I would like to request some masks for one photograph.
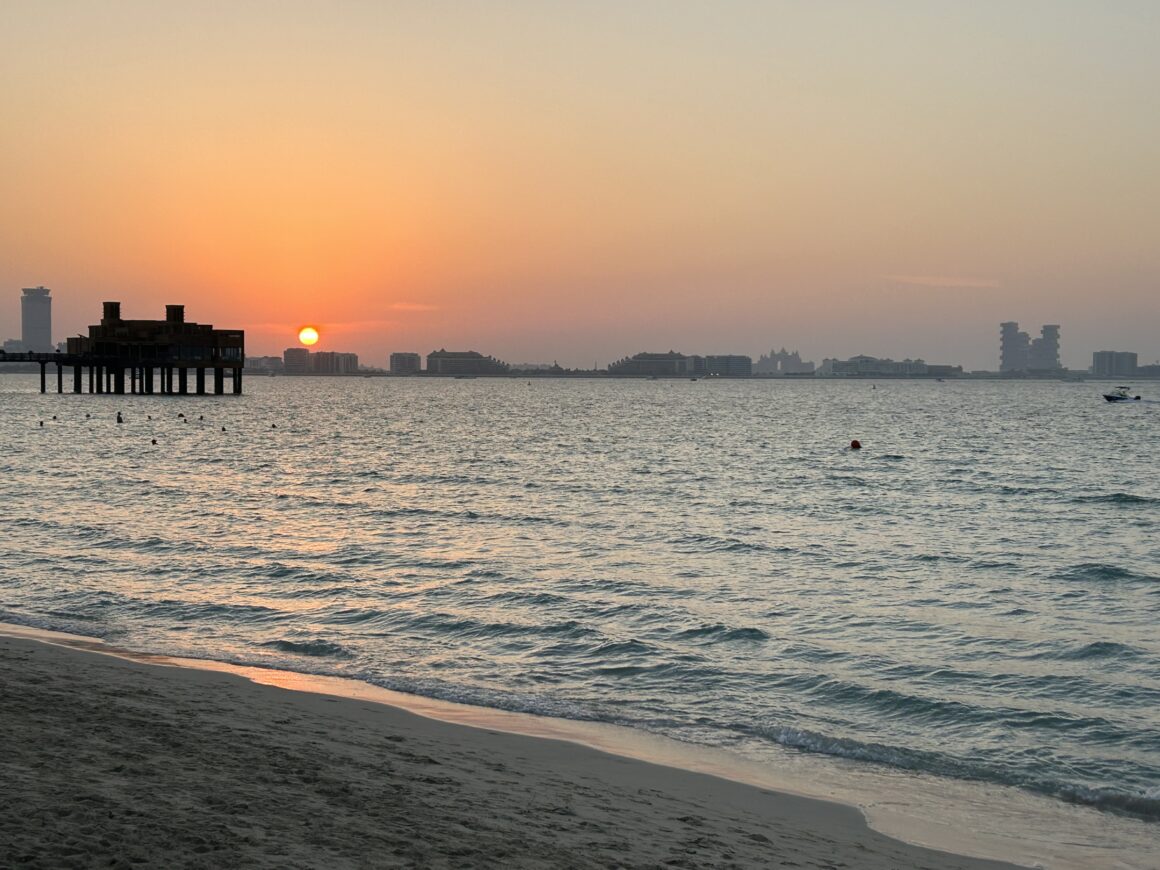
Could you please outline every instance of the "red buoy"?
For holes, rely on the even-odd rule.
[[[850,442],[850,449],[856,450],[861,449],[862,446],[859,440],[855,439]]]

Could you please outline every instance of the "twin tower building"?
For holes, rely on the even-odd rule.
[[[1027,332],[1019,331],[1019,323],[1011,321],[1000,324],[1000,372],[1049,372],[1062,370],[1059,353],[1060,341],[1060,328],[1059,324],[1042,326],[1039,338],[1031,339]]]

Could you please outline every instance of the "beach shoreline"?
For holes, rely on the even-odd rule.
[[[805,866],[992,868],[1016,866],[915,847],[873,831],[855,808],[609,754],[576,743],[441,722],[381,703],[261,685],[232,674],[134,661],[25,637],[0,635],[0,715],[5,742],[0,865],[33,867],[146,866],[536,866]]]

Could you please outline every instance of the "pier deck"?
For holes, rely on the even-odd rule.
[[[144,361],[127,357],[86,354],[52,353],[5,353],[0,350],[0,363],[39,363],[40,393],[48,392],[48,365],[56,366],[56,393],[65,393],[65,368],[72,368],[71,392],[79,394],[87,382],[87,392],[92,394],[189,395],[207,395],[207,371],[212,379],[212,392],[216,395],[226,394],[225,381],[228,372],[233,395],[241,394],[244,361],[232,362],[201,363],[193,361]]]

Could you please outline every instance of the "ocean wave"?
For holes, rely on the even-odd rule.
[[[1148,821],[1160,821],[1160,797],[1157,793],[1157,789],[1151,789],[1143,793],[1134,794],[1111,788],[1098,788],[1070,785],[1062,785],[1047,792],[1069,802],[1136,817]]]
[[[587,657],[605,657],[627,655],[646,655],[655,652],[656,648],[649,644],[635,639],[624,641],[609,641],[587,652]]]
[[[1019,787],[1030,791],[1151,821],[1160,821],[1160,799],[1153,790],[1136,793],[1114,788],[1093,788],[1022,773],[1012,767],[960,759],[948,754],[827,735],[805,729],[774,725],[753,729],[759,736],[786,747],[803,751],[958,779],[996,783]]]
[[[276,561],[266,564],[261,564],[250,567],[246,572],[247,575],[262,579],[277,580],[291,580],[296,583],[309,584],[316,584],[341,582],[345,578],[341,575],[325,571],[319,571],[299,565],[291,565]]]
[[[1160,498],[1151,497],[1121,492],[1107,494],[1074,496],[1071,501],[1075,503],[1106,504],[1125,506],[1160,505]]]
[[[85,619],[75,619],[66,612],[50,613],[27,613],[6,608],[0,608],[0,622],[31,628],[105,639],[115,636],[117,632],[110,626]]]
[[[704,640],[714,642],[761,642],[769,640],[769,634],[759,628],[753,627],[731,628],[723,624],[713,624],[680,631],[674,637],[679,640]]]
[[[909,557],[910,560],[920,562],[929,562],[964,563],[970,560],[966,557],[950,553],[920,553]]]
[[[523,605],[553,607],[569,603],[569,599],[557,594],[541,591],[537,592],[514,590],[509,590],[488,596],[485,600],[497,603],[513,603]]]
[[[1131,658],[1141,655],[1141,651],[1133,647],[1121,643],[1109,641],[1098,641],[1078,646],[1069,648],[1047,656],[1049,658],[1075,661],[1099,658]]]
[[[990,723],[996,719],[993,711],[959,701],[921,695],[882,688],[831,678],[820,683],[810,692],[820,700],[842,707],[856,705],[872,709],[878,716],[901,717],[907,720],[958,725],[971,722]]]
[[[1151,575],[1138,573],[1117,565],[1093,562],[1076,564],[1053,575],[1057,579],[1068,581],[1122,582],[1160,582],[1160,578]]]
[[[758,552],[768,550],[767,546],[761,543],[746,541],[732,537],[720,537],[704,534],[688,534],[676,538],[668,539],[666,543],[682,548],[682,552]]]
[[[354,654],[341,644],[320,639],[312,640],[298,640],[278,639],[260,643],[259,646],[270,649],[302,656],[348,659],[354,658]]]
[[[316,616],[317,621],[326,624],[364,627],[382,624],[392,618],[392,614],[387,611],[374,608],[357,608],[343,607]]]
[[[212,622],[220,620],[227,622],[239,622],[247,624],[277,621],[292,618],[292,614],[262,605],[193,601],[174,599],[163,599],[157,600],[137,599],[127,604],[128,609],[138,611],[151,617],[165,617],[174,619],[180,622],[203,621]]]

